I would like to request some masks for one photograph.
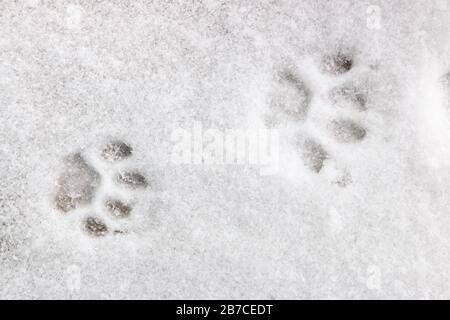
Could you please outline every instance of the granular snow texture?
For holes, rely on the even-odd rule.
[[[308,1],[152,1],[30,0],[0,1],[0,299],[409,299],[450,299],[450,0]],[[229,144],[215,144],[230,130],[250,131],[255,127],[277,134],[276,170],[269,170],[245,154],[240,163],[229,163],[216,156]],[[173,154],[182,144],[192,155],[179,163]]]

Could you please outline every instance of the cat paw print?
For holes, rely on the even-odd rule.
[[[340,144],[358,144],[367,137],[367,129],[357,119],[357,114],[367,111],[368,105],[368,91],[349,79],[348,73],[355,67],[353,55],[340,50],[336,53],[323,56],[320,63],[316,68],[316,74],[327,80],[322,82],[320,87],[325,94],[309,89],[299,72],[292,65],[274,73],[276,74],[273,88],[269,95],[268,110],[264,115],[266,126],[278,128],[292,125],[298,133],[294,133],[294,145],[305,167],[318,174],[335,158],[328,149],[338,150]],[[352,182],[351,175],[344,168],[332,182],[339,186],[344,187]],[[331,116],[318,117],[319,122],[326,122],[319,126],[311,120],[311,114],[315,108],[320,108],[321,115],[327,113],[326,109],[329,109]],[[334,144],[332,148],[327,148],[326,144],[322,143],[320,137],[325,137]],[[311,130],[300,130],[303,126],[315,129]],[[309,76],[309,80],[314,81],[313,77]],[[327,85],[323,90],[323,83]]]
[[[88,161],[80,152],[67,156],[64,161],[64,168],[56,183],[56,191],[53,202],[57,210],[63,213],[76,212],[83,212],[84,217],[81,221],[82,230],[88,235],[95,237],[101,237],[111,233],[116,234],[127,233],[122,228],[110,227],[108,221],[113,225],[117,225],[117,220],[129,218],[133,210],[130,200],[125,196],[125,192],[118,192],[114,195],[108,195],[110,188],[102,188],[103,185],[110,183],[122,191],[126,189],[134,191],[147,188],[148,184],[146,177],[137,170],[120,167],[115,169],[115,166],[124,162],[133,155],[133,148],[128,144],[119,140],[113,140],[106,144],[99,153],[99,162],[115,172],[111,177],[107,177],[92,165]],[[101,209],[94,209],[95,200],[99,203]]]

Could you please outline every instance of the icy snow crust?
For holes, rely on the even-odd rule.
[[[449,79],[450,63],[450,1],[376,1],[377,7],[366,1],[198,1],[30,1],[2,1],[0,11],[0,298],[124,298],[283,299],[314,298],[450,298],[450,167]],[[280,169],[277,174],[263,175],[252,165],[175,165],[171,160],[173,129],[191,129],[194,122],[219,130],[245,128],[255,123],[280,130]],[[79,153],[101,179],[93,198],[66,212],[59,211],[54,201],[67,156]],[[101,149],[117,139],[128,143],[133,149],[122,162],[104,161]],[[105,212],[105,200],[122,199],[131,209],[121,218]],[[101,216],[110,233],[98,224],[90,227],[101,236],[88,235],[82,225],[89,216]],[[129,187],[116,182],[127,169],[142,176]],[[332,70],[333,58],[345,62]],[[370,20],[379,10],[380,20]],[[337,55],[348,54],[347,62]]]

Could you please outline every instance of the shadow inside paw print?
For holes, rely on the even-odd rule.
[[[340,119],[338,120],[334,120],[328,125],[329,130],[338,142],[345,143],[352,143],[361,141],[366,135],[366,130],[360,125],[353,120],[345,119]]]
[[[88,234],[92,236],[98,237],[106,235],[108,231],[108,229],[106,225],[100,218],[89,216],[82,223],[84,231]]]
[[[114,199],[109,199],[105,201],[105,206],[108,212],[115,217],[120,218],[125,218],[129,216],[132,210],[132,208],[130,205],[126,204],[120,200]]]
[[[106,145],[103,149],[101,153],[103,159],[107,161],[112,162],[123,160],[130,157],[132,154],[133,150],[131,146],[121,141],[116,140],[108,143]]]
[[[57,185],[58,187],[55,199],[56,207],[63,212],[67,212],[75,209],[82,205],[90,203],[93,198],[98,187],[101,181],[101,176],[96,170],[87,163],[80,153],[75,153],[77,154],[69,155],[65,160],[65,170],[58,180]]]
[[[117,174],[115,179],[117,183],[127,186],[134,189],[139,188],[143,188],[147,187],[148,183],[146,178],[141,174],[140,173],[135,171],[130,171],[132,172],[121,172]]]
[[[367,96],[366,92],[359,88],[353,85],[349,84],[345,84],[337,87],[331,90],[329,94],[329,97],[333,104],[340,107],[344,107],[348,109],[352,109],[360,111],[364,111],[367,110]]]
[[[299,145],[302,155],[304,164],[309,168],[315,172],[318,173],[323,169],[324,163],[328,158],[329,156],[321,144],[317,142],[310,138],[305,141]]]
[[[275,89],[271,94],[269,104],[271,112],[266,119],[266,123],[271,127],[292,121],[296,122],[305,120],[307,116],[310,99],[310,93],[299,76],[292,71],[286,69],[276,74],[275,79]]]
[[[323,72],[332,75],[340,75],[345,73],[351,70],[353,66],[353,56],[349,53],[344,53],[343,51],[339,51],[335,54],[325,55],[322,60],[322,68]]]
[[[76,153],[67,157],[64,169],[57,182],[57,189],[54,201],[56,208],[60,211],[65,213],[85,207],[92,212],[82,221],[82,228],[89,236],[99,237],[107,235],[110,231],[104,218],[102,218],[100,213],[93,213],[89,207],[97,195],[99,186],[104,178],[94,167],[90,165],[80,153]],[[103,160],[110,165],[116,162],[124,161],[132,156],[133,150],[131,146],[119,140],[115,140],[106,144],[102,150],[100,155]],[[147,179],[139,172],[135,170],[126,170],[115,175],[113,180],[117,186],[127,186],[134,190],[138,188],[144,189],[148,186]],[[130,216],[132,209],[131,205],[121,200],[114,197],[106,197],[103,203],[104,210],[109,213],[109,216],[115,218],[126,218]],[[114,230],[113,234],[124,233],[122,230]]]

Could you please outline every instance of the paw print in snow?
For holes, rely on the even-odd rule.
[[[57,182],[57,188],[54,199],[54,204],[57,210],[61,212],[66,213],[77,210],[85,210],[89,212],[82,221],[82,228],[86,234],[95,237],[99,237],[104,236],[111,232],[106,222],[109,218],[118,219],[128,218],[132,211],[132,206],[127,201],[119,199],[115,197],[100,195],[103,199],[102,204],[103,209],[102,212],[95,213],[91,206],[94,200],[98,195],[99,188],[106,178],[99,173],[93,166],[88,163],[81,153],[75,153],[65,158],[65,167]],[[133,150],[131,146],[119,140],[115,140],[106,144],[100,153],[102,161],[111,166],[116,163],[124,161],[132,156]],[[144,189],[149,185],[146,177],[136,170],[119,171],[115,175],[113,181],[118,186],[128,188],[132,190],[140,189]],[[116,234],[125,233],[123,230],[113,230],[112,233]]]
[[[331,88],[326,89],[325,101],[315,104],[311,103],[313,99],[322,99],[318,95],[307,87],[299,74],[291,68],[279,72],[276,77],[274,88],[269,95],[269,111],[265,114],[266,124],[271,127],[280,127],[288,123],[300,125],[308,121],[312,106],[329,105],[336,108],[339,115],[339,110],[343,111],[341,116],[335,114],[324,127],[324,134],[330,136],[337,144],[353,144],[361,142],[367,135],[367,129],[352,117],[352,115],[367,110],[368,98],[367,91],[354,83],[347,81],[342,83],[334,80],[349,72],[354,66],[353,56],[342,51],[339,51],[335,54],[324,56],[318,69],[323,76],[332,77]],[[334,158],[317,138],[308,133],[306,136],[300,135],[295,139],[295,145],[306,167],[316,173],[320,173],[328,161]],[[333,182],[343,188],[351,182],[351,175],[346,171],[338,180]]]

